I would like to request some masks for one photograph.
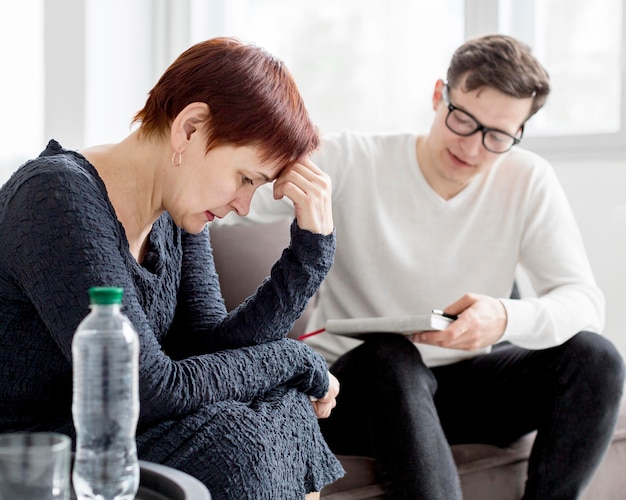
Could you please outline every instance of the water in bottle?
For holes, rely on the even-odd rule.
[[[139,469],[136,449],[135,434],[139,411],[138,386],[138,338],[132,324],[120,311],[123,292],[121,288],[102,287],[89,289],[91,311],[80,324],[75,334],[72,345],[73,365],[73,399],[72,410],[77,439],[75,458],[72,476],[74,487],[78,500],[94,499],[103,500],[134,500],[139,484]]]

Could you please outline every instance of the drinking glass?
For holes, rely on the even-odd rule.
[[[48,432],[19,432],[15,433],[0,434],[0,500],[69,500],[71,487],[70,472],[71,440],[64,434]]]

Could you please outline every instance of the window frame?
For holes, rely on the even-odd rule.
[[[622,80],[620,100],[620,131],[610,133],[557,135],[525,137],[520,145],[552,159],[585,158],[621,158],[626,157],[626,8],[625,1],[622,0],[622,33],[620,61]],[[465,0],[465,39],[496,32],[498,31],[498,20],[499,0]]]
[[[67,78],[57,82],[60,65],[58,59],[62,56],[67,59],[66,50],[82,45],[74,40],[72,45],[65,45],[62,50],[49,50],[55,37],[59,32],[50,28],[57,25],[54,18],[61,15],[70,16],[77,21],[71,25],[81,26],[84,18],[84,7],[81,0],[63,0],[55,5],[54,13],[46,1],[45,29],[48,49],[45,54],[46,66],[45,133],[47,138],[52,130],[58,134],[60,127],[68,128],[67,133],[76,137],[78,143],[84,135],[84,105],[75,106],[84,100],[84,82],[78,73],[85,72],[85,54],[79,51],[76,55],[78,60],[74,70],[77,77],[75,87],[72,91],[75,115],[73,120],[67,120],[68,109],[64,108],[65,119],[63,124],[57,122],[54,116],[63,116],[58,110],[59,101],[58,97],[62,84],[67,85]],[[550,157],[626,157],[626,6],[622,0],[622,41],[620,62],[622,78],[620,113],[620,131],[613,133],[543,136],[525,137],[522,146]],[[190,6],[199,4],[199,0],[184,0],[185,8],[177,10],[175,17],[166,4],[155,2],[152,21],[155,74],[157,67],[161,70],[172,54],[180,52],[181,46],[190,41],[189,30],[195,25]],[[465,39],[498,31],[498,0],[465,0]],[[210,0],[204,8],[223,9],[223,0]],[[75,33],[80,39],[85,40],[85,33],[83,28]]]

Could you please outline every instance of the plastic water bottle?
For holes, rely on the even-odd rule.
[[[72,476],[74,487],[78,500],[94,499],[103,500],[133,500],[139,485],[139,469],[135,437],[139,411],[138,384],[138,337],[131,323],[121,312],[123,288],[89,288],[91,311],[79,325],[73,339],[72,347],[73,363],[73,396],[72,413],[77,436],[76,452]]]

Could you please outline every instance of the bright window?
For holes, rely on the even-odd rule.
[[[626,71],[623,31],[625,14],[622,0],[450,0],[446,2],[417,2],[413,0],[354,0],[309,2],[288,0],[195,0],[210,14],[193,16],[196,32],[208,36],[231,35],[263,45],[284,60],[293,72],[313,117],[323,132],[352,128],[364,131],[425,130],[432,120],[431,93],[435,80],[444,76],[452,51],[468,37],[495,32],[510,34],[526,42],[550,73],[553,91],[545,108],[530,121],[523,145],[544,153],[571,154],[623,153],[626,149],[626,104],[624,78]]]
[[[206,19],[206,37],[228,35],[258,44],[284,60],[297,82],[313,118],[324,133],[348,128],[369,131],[424,128],[429,126],[432,115],[431,96],[437,79],[443,77],[453,50],[463,41],[463,0],[434,2],[363,0],[318,0],[314,2],[287,0],[252,0],[212,1],[213,11],[222,14],[221,21],[214,15]]]
[[[40,0],[13,0],[0,3],[0,16],[7,21],[0,32],[0,53],[5,75],[0,84],[1,123],[0,184],[21,162],[39,153],[48,138],[55,137],[68,147],[119,140],[128,133],[131,116],[144,104],[146,93],[172,59],[191,44],[216,35],[234,36],[261,45],[284,60],[294,75],[314,120],[323,132],[351,129],[366,131],[427,130],[432,119],[431,95],[436,79],[443,78],[452,52],[466,37],[495,32],[509,33],[527,42],[551,74],[553,92],[545,109],[531,119],[523,145],[544,154],[620,154],[626,153],[626,42],[623,31],[626,15],[623,0],[446,0],[439,1],[389,0],[193,0],[183,2],[68,0],[56,2]],[[58,36],[65,48],[51,51],[49,42]],[[69,53],[67,47],[84,47],[84,52]],[[76,91],[64,88],[74,81]]]
[[[623,125],[623,63],[622,44],[623,0],[543,0],[539,1],[517,0],[499,0],[499,31],[513,35],[531,45],[533,51],[549,71],[553,90],[546,106],[532,121],[529,127],[529,133],[545,135],[601,134],[619,133]]]

